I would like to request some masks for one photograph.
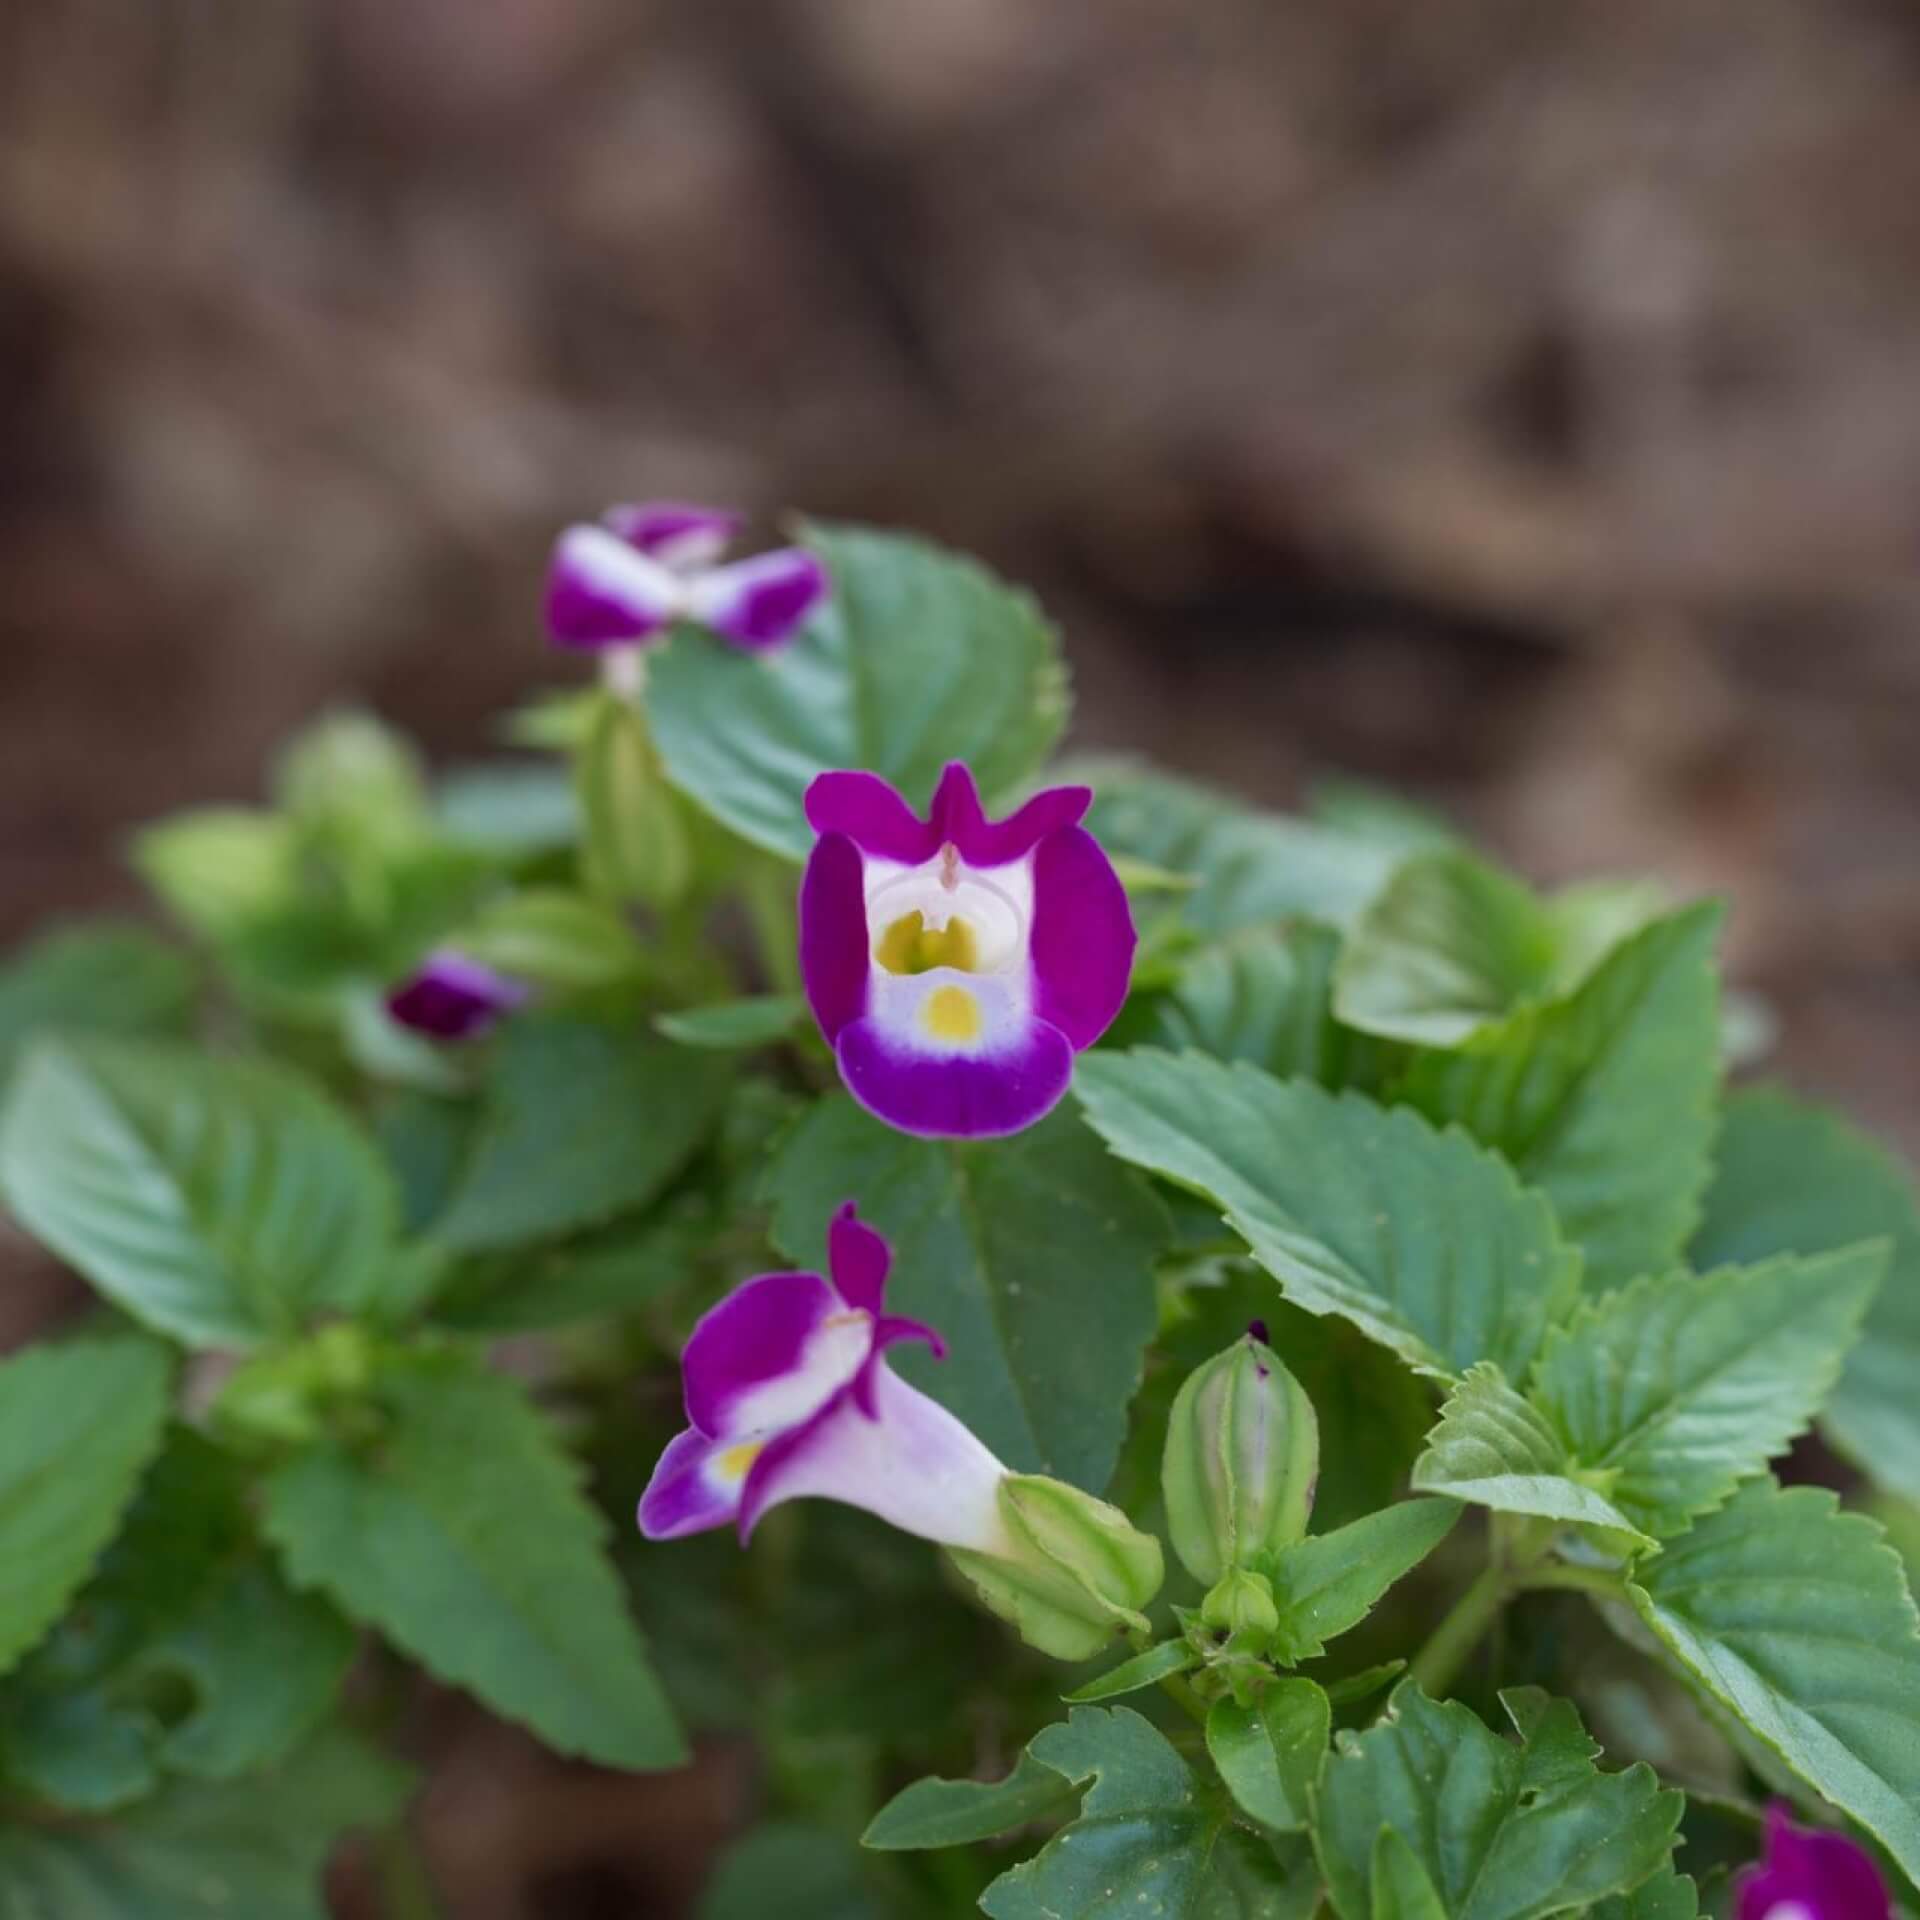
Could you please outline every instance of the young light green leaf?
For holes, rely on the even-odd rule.
[[[348,1615],[374,1626],[439,1676],[474,1692],[499,1713],[528,1725],[552,1747],[619,1767],[654,1768],[679,1764],[685,1751],[602,1547],[603,1524],[580,1490],[578,1470],[518,1387],[504,1378],[443,1360],[404,1366],[381,1383],[389,1424],[376,1448],[363,1453],[337,1442],[320,1443],[289,1460],[267,1480],[265,1526],[296,1584],[325,1591]]]
[[[508,862],[533,858],[575,845],[582,826],[575,787],[566,765],[531,760],[499,759],[454,766],[435,783],[433,803],[436,822],[445,836]]]
[[[602,698],[577,759],[577,779],[584,833],[582,868],[593,891],[619,906],[636,901],[658,908],[672,905],[685,893],[693,875],[693,846],[681,803],[665,776],[643,709],[611,692]]]
[[[1600,1477],[1612,1502],[1641,1529],[1663,1538],[1724,1499],[1740,1481],[1756,1473],[1806,1425],[1835,1379],[1886,1264],[1885,1242],[1870,1242],[1831,1254],[1773,1259],[1753,1267],[1647,1279],[1592,1304],[1574,1325],[1551,1334],[1534,1376],[1533,1392],[1584,1469]]]
[[[888,1310],[923,1318],[943,1332],[951,1352],[943,1363],[900,1348],[899,1371],[954,1411],[1015,1470],[1045,1472],[1091,1490],[1103,1487],[1113,1467],[1155,1319],[1153,1263],[1171,1234],[1164,1210],[1145,1186],[1106,1156],[1070,1110],[1059,1111],[1015,1139],[961,1144],[916,1139],[887,1128],[840,1094],[818,1104],[789,1137],[766,1175],[773,1240],[795,1262],[818,1269],[829,1216],[848,1197],[894,1245]]]
[[[272,1771],[227,1784],[180,1782],[105,1823],[19,1824],[0,1830],[0,1910],[11,1920],[205,1920],[214,1913],[248,1920],[326,1920],[328,1909],[318,1879],[337,1839],[348,1829],[374,1827],[393,1818],[411,1783],[404,1769],[355,1737],[330,1729]]]
[[[1295,1676],[1270,1684],[1254,1703],[1244,1706],[1225,1695],[1211,1705],[1205,1725],[1206,1746],[1235,1802],[1250,1818],[1275,1831],[1300,1831],[1308,1825],[1310,1797],[1325,1764],[1330,1734],[1330,1703],[1324,1690],[1312,1680]]]
[[[1628,1891],[1656,1872],[1667,1857],[1684,1802],[1678,1792],[1664,1791],[1646,1764],[1604,1774],[1592,1764],[1598,1753],[1572,1706],[1525,1687],[1501,1694],[1522,1744],[1501,1740],[1458,1702],[1435,1703],[1409,1681],[1396,1690],[1385,1717],[1363,1734],[1342,1733],[1322,1780],[1316,1808],[1316,1849],[1340,1920],[1372,1920],[1379,1894],[1372,1884],[1376,1838],[1392,1828],[1410,1845],[1450,1920],[1532,1920]]]
[[[21,1067],[0,1122],[0,1186],[19,1221],[134,1317],[192,1346],[244,1346],[293,1329],[314,1310],[361,1310],[377,1301],[397,1229],[398,1201],[391,1176],[371,1144],[327,1098],[291,1070],[265,1060],[224,1058],[142,1042],[94,1040],[39,1044]]]
[[[141,830],[132,843],[133,863],[164,905],[190,932],[213,944],[222,944],[295,901],[299,894],[299,836],[291,823],[265,811],[221,807],[172,815]]]
[[[1618,947],[1569,998],[1516,1013],[1479,1044],[1457,1053],[1428,1052],[1416,1059],[1400,1092],[1434,1121],[1454,1120],[1499,1151],[1551,1199],[1564,1231],[1586,1254],[1586,1285],[1599,1292],[1676,1264],[1697,1216],[1715,1130],[1714,1100],[1720,1072],[1714,944],[1720,909],[1707,904],[1658,920]]]
[[[1342,1315],[1421,1370],[1450,1377],[1489,1357],[1513,1375],[1530,1365],[1548,1326],[1566,1310],[1578,1288],[1578,1257],[1561,1243],[1545,1201],[1521,1188],[1509,1167],[1456,1131],[1437,1132],[1414,1114],[1199,1057],[1138,1050],[1125,1055],[1090,1054],[1079,1063],[1077,1086],[1089,1120],[1118,1156],[1211,1197],[1290,1300],[1312,1313]]]
[[[175,946],[137,925],[102,920],[56,928],[15,952],[0,969],[0,1083],[9,1075],[33,1036],[50,1031],[173,1034],[187,1026],[196,992],[192,961]]]
[[[0,1671],[8,1667],[50,1627],[107,1544],[163,1436],[170,1383],[170,1360],[160,1345],[139,1336],[126,1336],[33,1347],[0,1364]]]
[[[487,902],[478,914],[446,938],[446,944],[496,972],[540,986],[569,991],[592,990],[632,981],[644,972],[645,952],[625,917],[602,902],[560,887],[537,887],[501,895]]]
[[[1110,852],[1126,854],[1195,878],[1199,884],[1181,903],[1182,917],[1195,930],[1214,935],[1303,916],[1347,927],[1380,889],[1402,856],[1401,849],[1377,837],[1254,810],[1203,785],[1126,760],[1090,759],[1063,767],[1062,775],[1092,784],[1096,798],[1086,825]]]
[[[1564,1439],[1538,1407],[1510,1387],[1495,1365],[1485,1363],[1470,1370],[1450,1397],[1413,1472],[1414,1489],[1493,1509],[1608,1530],[1626,1550],[1655,1544],[1592,1484],[1579,1478],[1580,1469]]]
[[[655,738],[672,781],[746,841],[793,859],[803,857],[813,841],[801,807],[805,788],[817,773],[830,768],[868,768],[895,784],[915,806],[924,803],[947,760],[966,761],[988,800],[1008,794],[1037,769],[1062,729],[1069,701],[1054,633],[1029,596],[1005,585],[981,567],[923,541],[870,529],[815,526],[804,537],[831,574],[831,598],[795,642],[770,658],[749,658],[693,634],[682,635],[654,658],[647,700]]]
[[[504,1030],[488,1074],[480,1118],[445,1210],[430,1226],[432,1240],[451,1251],[476,1252],[509,1247],[591,1226],[648,1206],[701,1143],[717,1118],[729,1083],[727,1063],[651,1036],[568,1016],[540,1015],[515,1020]]]
[[[862,1845],[875,1850],[928,1850],[963,1845],[1057,1816],[1077,1802],[1081,1788],[1023,1750],[1010,1774],[998,1782],[928,1778],[910,1784],[877,1813],[862,1837]]]
[[[1383,1593],[1435,1549],[1458,1521],[1460,1508],[1448,1499],[1414,1499],[1401,1502],[1328,1533],[1309,1536],[1272,1557],[1271,1578],[1281,1617],[1274,1644],[1278,1658],[1294,1664],[1320,1655],[1326,1642],[1362,1621]]]
[[[1162,1679],[1185,1673],[1200,1663],[1200,1655],[1183,1640],[1174,1640],[1161,1643],[1127,1659],[1063,1697],[1069,1704],[1087,1704],[1121,1696],[1156,1684]]]
[[[424,772],[419,754],[411,743],[370,713],[340,709],[320,715],[290,741],[277,757],[271,784],[276,804],[303,830],[377,850],[416,843],[429,835],[429,819]]]
[[[762,995],[656,1015],[654,1023],[657,1030],[680,1045],[724,1051],[758,1048],[785,1037],[805,1018],[808,1008],[802,995]]]
[[[1829,1441],[1883,1487],[1920,1503],[1920,1251],[1920,1213],[1911,1177],[1883,1147],[1837,1116],[1769,1089],[1734,1093],[1726,1103],[1716,1172],[1691,1252],[1695,1265],[1756,1260],[1781,1252],[1816,1253],[1872,1236],[1886,1236],[1892,1247],[1890,1266],[1820,1424]]]
[[[1078,1817],[1031,1860],[1003,1875],[990,1886],[979,1903],[992,1920],[1094,1920],[1100,1913],[1158,1913],[1170,1920],[1196,1920],[1220,1894],[1213,1857],[1227,1823],[1229,1808],[1217,1789],[1208,1792],[1173,1747],[1147,1721],[1126,1708],[1077,1707],[1066,1724],[1047,1727],[1029,1744],[1032,1755],[1075,1786],[1090,1783]]]
[[[1407,1840],[1393,1827],[1382,1827],[1375,1841],[1372,1862],[1371,1895],[1371,1920],[1447,1920],[1446,1910],[1429,1875]]]
[[[1782,1490],[1759,1478],[1641,1569],[1631,1597],[1638,1612],[1678,1665],[1796,1775],[1875,1834],[1910,1877],[1920,1876],[1920,1624],[1898,1560],[1874,1521],[1838,1511],[1834,1494],[1814,1487]]]

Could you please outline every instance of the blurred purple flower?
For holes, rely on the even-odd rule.
[[[1768,1810],[1762,1859],[1737,1875],[1734,1883],[1736,1920],[1891,1920],[1890,1892],[1867,1849],[1841,1832],[1795,1825],[1783,1803],[1775,1802]]]
[[[432,951],[415,971],[389,993],[385,1006],[397,1023],[438,1041],[458,1042],[477,1037],[529,1000],[531,989],[523,983],[500,974],[449,948]]]

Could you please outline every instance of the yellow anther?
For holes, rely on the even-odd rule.
[[[916,909],[893,921],[884,931],[874,951],[879,965],[894,974],[917,975],[943,966],[970,972],[978,969],[978,943],[972,927],[962,918],[954,916],[944,928],[926,928],[922,913]]]

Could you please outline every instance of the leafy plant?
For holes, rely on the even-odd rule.
[[[707,1920],[784,1916],[1417,1920],[1684,1920],[1757,1845],[1765,1794],[1832,1824],[1909,1905],[1920,1899],[1920,1614],[1873,1510],[1920,1538],[1920,1214],[1902,1169],[1843,1121],[1776,1090],[1723,1085],[1715,908],[1612,879],[1541,896],[1416,809],[1350,788],[1296,820],[1128,762],[1045,768],[1068,713],[1057,635],[1028,596],[927,543],[870,529],[807,527],[802,548],[721,565],[730,515],[629,509],[562,542],[549,607],[599,674],[513,721],[532,754],[429,779],[413,749],[367,715],[325,716],[281,756],[266,804],[157,822],[133,855],[179,938],[118,922],[53,930],[0,969],[0,1193],[15,1224],[93,1286],[89,1320],[0,1362],[0,1912],[41,1920],[313,1920],[335,1840],[372,1828],[411,1920],[430,1908],[389,1729],[429,1677],[583,1761],[635,1771],[682,1766],[712,1730],[752,1738],[766,1817],[716,1864]]]

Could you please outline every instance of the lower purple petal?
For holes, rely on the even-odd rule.
[[[682,596],[681,584],[665,566],[639,553],[604,528],[582,526],[568,529],[556,544],[548,579],[545,610],[548,629],[556,644],[572,648],[597,649],[644,639],[661,631],[678,612]]]
[[[799,957],[804,991],[824,1037],[832,1044],[842,1030],[866,1012],[870,969],[862,860],[854,842],[841,833],[829,832],[818,842],[808,860],[799,894]]]
[[[725,1445],[690,1429],[676,1436],[664,1452],[639,1503],[638,1521],[641,1532],[650,1539],[666,1540],[726,1525],[737,1516],[746,1479],[717,1474],[712,1470]]]
[[[967,1138],[1000,1136],[1019,1132],[1049,1112],[1065,1093],[1072,1077],[1073,1049],[1058,1028],[1035,1021],[1016,1044],[994,1054],[930,1056],[906,1052],[864,1017],[843,1029],[835,1049],[845,1084],[858,1102],[880,1119],[905,1132],[928,1137]]]
[[[1118,1015],[1126,999],[1137,938],[1124,888],[1103,850],[1085,829],[1070,826],[1043,839],[1034,851],[1033,881],[1034,915],[1030,949],[1039,1016],[1062,1031],[1077,1052],[1091,1046]]]
[[[440,949],[429,955],[417,971],[389,994],[385,1004],[390,1015],[398,1024],[438,1040],[457,1042],[476,1037],[529,999],[531,990],[524,983],[508,978],[452,950]]]
[[[855,1203],[849,1201],[833,1216],[828,1229],[829,1272],[834,1286],[847,1305],[879,1316],[892,1255],[888,1243],[877,1231],[857,1218]]]
[[[841,1304],[834,1291],[819,1274],[794,1272],[757,1276],[738,1287],[702,1316],[687,1344],[682,1359],[686,1411],[692,1426],[713,1437],[737,1431],[736,1409],[758,1388],[799,1372],[811,1337]],[[814,1410],[807,1405],[792,1417],[804,1418]]]
[[[775,550],[699,575],[689,583],[688,615],[743,649],[762,652],[790,640],[827,595],[829,578],[820,559],[802,548]]]

